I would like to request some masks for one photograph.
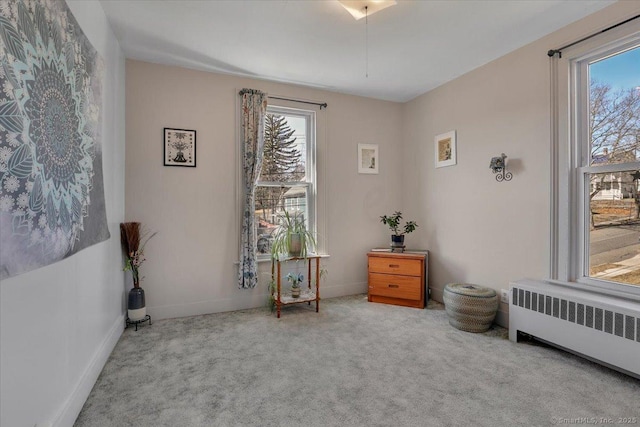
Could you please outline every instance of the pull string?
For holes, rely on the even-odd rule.
[[[366,78],[368,78],[368,6],[365,6],[365,41],[366,65],[365,70],[366,74]]]

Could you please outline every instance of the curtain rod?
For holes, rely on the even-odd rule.
[[[559,58],[562,58],[562,53],[561,51],[565,49],[587,40],[620,26],[625,24],[633,20],[640,18],[640,14],[639,14],[624,21],[606,28],[598,32],[592,34],[581,39],[561,47],[557,49],[548,50],[547,55],[552,58],[556,53],[559,55]]]
[[[320,109],[327,108],[328,104],[326,103],[320,103],[314,102],[295,99],[279,97],[272,96],[268,96],[268,98],[273,99],[288,101],[307,104],[320,106]],[[253,94],[264,93],[258,90],[243,88],[238,94],[241,95],[248,93]]]
[[[327,108],[328,104],[326,103],[320,103],[301,100],[286,98],[270,96],[267,97],[271,99],[272,99],[288,101],[307,104],[320,106],[320,109]]]

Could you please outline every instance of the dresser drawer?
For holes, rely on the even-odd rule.
[[[369,295],[374,295],[388,297],[411,300],[421,300],[422,296],[421,290],[422,286],[422,281],[421,277],[373,273],[369,273],[368,279],[369,285]]]
[[[393,258],[385,257],[369,257],[368,263],[369,267],[369,272],[378,273],[395,274],[411,276],[422,276],[422,263],[420,260],[412,259]]]

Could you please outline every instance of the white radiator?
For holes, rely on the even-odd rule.
[[[527,279],[510,283],[509,339],[517,343],[518,332],[526,333],[539,339],[624,372],[640,379],[640,302],[584,291],[553,282]]]

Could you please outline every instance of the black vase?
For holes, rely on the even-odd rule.
[[[146,317],[146,313],[145,294],[143,289],[139,287],[137,288],[133,287],[129,292],[128,299],[128,314],[129,320],[134,321],[141,320]]]

